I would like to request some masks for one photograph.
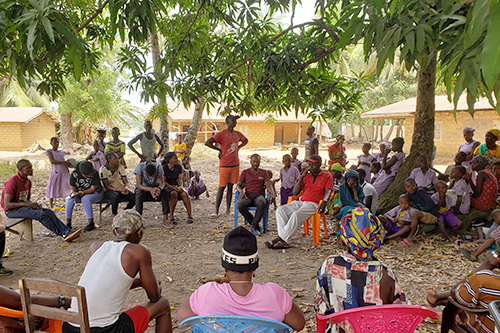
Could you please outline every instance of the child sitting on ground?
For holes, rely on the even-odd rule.
[[[106,160],[105,156],[103,152],[100,148],[100,142],[96,140],[93,144],[93,149],[88,155],[86,158],[87,161],[91,161],[92,164],[94,169],[98,172],[100,171],[101,166],[105,165],[106,164]]]
[[[405,181],[405,188],[410,200],[416,207],[419,211],[412,215],[410,228],[410,232],[407,238],[403,239],[398,245],[401,246],[412,246],[414,245],[412,241],[417,229],[419,221],[425,224],[436,224],[438,212],[436,207],[434,203],[425,191],[417,186],[415,180],[411,178],[407,178]]]
[[[372,176],[371,177],[371,183],[373,184],[378,177],[379,177],[381,168],[381,164],[378,162],[372,162],[370,166],[369,172],[374,175]]]
[[[370,154],[370,150],[372,147],[370,143],[364,143],[362,147],[363,154],[358,156],[358,162],[357,166],[362,169],[366,171],[366,175],[364,181],[368,183],[370,182],[371,178],[370,167],[372,162],[376,162],[376,160],[374,156]]]
[[[198,200],[200,195],[206,192],[207,199],[209,196],[209,192],[203,179],[200,178],[201,174],[199,170],[195,170],[194,175],[191,179],[191,181],[189,187],[187,188],[187,192],[190,197],[194,200]]]
[[[418,210],[410,206],[410,200],[407,194],[402,194],[399,198],[398,205],[383,215],[379,216],[379,220],[380,220],[384,227],[390,234],[390,235],[385,238],[388,240],[399,237],[403,237],[410,232],[411,228],[410,228],[412,216],[416,213],[418,213]]]
[[[185,155],[181,163],[181,165],[183,173],[183,186],[187,186],[188,180],[192,178],[194,174],[191,168],[190,163],[191,159],[189,155]]]
[[[470,254],[471,259],[475,261],[477,260],[478,256],[487,250],[491,247],[494,250],[498,248],[496,242],[500,242],[500,209],[497,209],[492,212],[493,222],[491,227],[486,236],[486,241]]]
[[[455,165],[449,165],[446,169],[444,173],[445,175],[450,176],[451,176],[451,173],[454,167],[458,166],[462,166],[462,163],[466,160],[466,156],[468,156],[463,152],[459,152],[455,155],[454,160]],[[446,181],[448,180],[446,179],[440,179]],[[470,172],[470,170],[466,170],[469,172]]]
[[[426,155],[420,155],[418,159],[419,167],[412,170],[409,177],[414,179],[418,187],[421,188],[429,194],[429,195],[434,193],[434,186],[438,180],[435,172],[429,167],[429,163]]]
[[[301,171],[301,167],[302,161],[300,161],[297,157],[299,153],[299,152],[298,148],[292,148],[290,153],[291,157],[291,165],[295,167],[299,170],[299,172]]]
[[[284,166],[280,171],[280,178],[275,181],[271,181],[272,185],[277,181],[281,181],[280,196],[280,205],[286,205],[290,196],[293,196],[293,189],[295,185],[300,177],[300,173],[298,169],[291,165],[291,161],[292,157],[286,153],[282,159]]]
[[[436,192],[431,197],[436,206],[438,210],[438,218],[437,220],[439,229],[447,239],[451,242],[455,241],[450,235],[446,227],[448,227],[452,230],[457,230],[463,223],[453,214],[452,210],[454,206],[453,205],[452,199],[447,193],[448,188],[444,181],[440,180],[435,184],[435,188]]]

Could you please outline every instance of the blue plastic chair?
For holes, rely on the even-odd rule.
[[[207,315],[205,316],[198,316],[187,318],[179,324],[179,327],[185,324],[191,325],[191,333],[217,333],[234,332],[257,333],[286,333],[293,332],[293,329],[289,326],[281,322],[267,319],[253,317],[229,315],[215,315],[213,316]]]
[[[263,220],[263,228],[265,234],[268,230],[268,223],[269,205],[269,201],[270,195],[268,192],[266,198],[266,203],[262,220]],[[238,212],[237,204],[239,197],[239,192],[235,191],[234,212],[234,228],[238,228],[238,216],[239,210]],[[256,211],[256,207],[254,206],[250,206],[248,207],[249,211]],[[245,224],[247,224],[247,222],[245,219]]]

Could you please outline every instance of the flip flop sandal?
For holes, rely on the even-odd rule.
[[[175,218],[172,219],[171,218],[169,222],[174,225],[177,225],[178,224]]]
[[[269,249],[273,249],[274,247],[274,243],[271,241],[267,241],[264,243]]]
[[[465,257],[469,260],[473,262],[477,262],[477,260],[474,260],[471,255],[471,251],[469,249],[463,248],[459,248],[459,250],[464,256]]]
[[[273,245],[273,249],[285,249],[290,248],[290,245],[282,241],[279,241]]]
[[[194,219],[192,217],[188,217],[187,222],[187,224],[191,224],[194,223]]]
[[[169,220],[168,222],[166,221],[161,223],[163,224],[162,225],[168,229],[172,229],[174,226]]]
[[[404,239],[398,243],[398,246],[403,247],[410,247],[414,245],[415,244],[409,241],[406,238]]]
[[[210,219],[217,219],[218,217],[218,215],[214,213],[210,215]]]

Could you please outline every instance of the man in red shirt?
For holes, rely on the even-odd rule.
[[[4,210],[7,217],[12,218],[24,218],[38,220],[48,229],[57,235],[62,236],[65,241],[69,242],[77,239],[81,235],[82,229],[70,229],[58,219],[52,210],[43,208],[40,204],[30,201],[31,189],[32,184],[28,176],[33,176],[33,167],[29,160],[22,159],[17,162],[18,173],[10,178],[5,182],[1,197],[1,205]]]
[[[267,171],[259,168],[261,159],[258,154],[253,154],[250,161],[251,165],[251,168],[243,170],[237,182],[236,188],[239,193],[239,199],[237,204],[238,210],[244,217],[246,221],[252,226],[251,231],[256,237],[262,233],[259,223],[264,213],[266,203],[265,190],[267,188],[271,195],[270,199],[270,203],[275,202],[276,195],[272,186],[269,180],[269,175]],[[249,206],[256,206],[255,216],[251,214],[248,209]]]
[[[309,162],[309,166],[303,171],[293,190],[294,197],[303,191],[301,198],[286,205],[279,206],[276,211],[276,217],[278,232],[278,237],[271,241],[268,241],[264,244],[269,248],[280,249],[289,247],[289,238],[297,232],[303,222],[317,212],[323,214],[327,202],[333,190],[333,181],[331,173],[321,171],[322,158],[318,155],[313,155],[305,162]]]
[[[239,162],[238,151],[248,143],[248,139],[239,131],[235,131],[234,128],[240,116],[234,115],[229,115],[224,119],[227,125],[227,129],[217,133],[206,141],[205,145],[212,149],[219,151],[219,188],[216,197],[216,202],[215,213],[211,215],[211,218],[218,218],[219,210],[221,204],[225,188],[227,187],[226,204],[226,215],[231,216],[230,208],[232,200],[233,185],[238,181],[239,169]],[[242,143],[238,145],[239,141]]]

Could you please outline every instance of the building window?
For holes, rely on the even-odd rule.
[[[435,124],[434,141],[442,141],[442,122],[436,122]]]

